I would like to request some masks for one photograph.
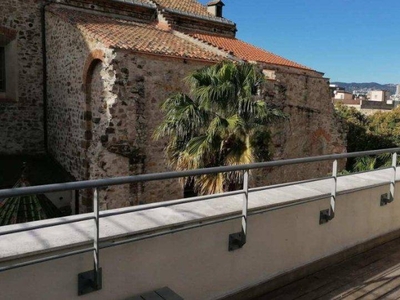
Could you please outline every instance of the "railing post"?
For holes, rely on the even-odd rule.
[[[337,176],[338,164],[337,160],[334,160],[332,168],[332,175],[333,183],[331,187],[330,207],[328,210],[324,210],[320,212],[320,219],[319,223],[322,224],[326,223],[333,219],[335,216],[336,192],[337,194]]]
[[[392,161],[393,173],[392,180],[390,188],[390,192],[392,201],[394,200],[395,192],[396,179],[397,167],[397,154],[395,151],[392,155]]]
[[[95,188],[93,195],[93,207],[94,221],[93,256],[94,266],[93,270],[78,274],[78,295],[82,295],[96,291],[102,289],[102,270],[100,267],[100,259],[99,237],[100,231],[99,224],[100,218],[99,214],[100,210],[99,199],[99,193],[98,188]]]
[[[242,217],[242,231],[238,233],[230,234],[229,237],[229,245],[228,249],[229,251],[233,251],[243,247],[246,242],[247,238],[247,230],[248,210],[249,188],[249,170],[244,170],[243,181],[243,194]]]
[[[246,242],[247,234],[247,227],[248,213],[248,209],[249,189],[249,171],[247,170],[244,171],[243,190],[244,190],[243,203],[242,216],[243,214],[242,223],[242,230],[244,239],[244,243]]]
[[[396,180],[397,164],[397,153],[395,152],[393,153],[392,154],[392,170],[393,170],[390,184],[389,193],[390,194],[385,194],[381,195],[381,206],[384,206],[394,201],[395,189]]]

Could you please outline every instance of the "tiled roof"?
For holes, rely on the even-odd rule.
[[[212,35],[202,34],[191,34],[191,36],[199,40],[207,43],[241,59],[249,61],[254,61],[286,66],[291,67],[304,69],[308,70],[312,70],[312,69],[274,54],[272,53],[242,41],[235,38],[224,37]]]
[[[149,0],[112,0],[110,1],[125,3],[125,4],[129,4],[145,6],[152,7],[156,7],[156,5]]]
[[[0,226],[22,223],[59,217],[63,216],[58,209],[45,195],[41,194],[39,195],[34,195],[11,197],[0,201]],[[13,188],[29,186],[26,179],[20,178]]]
[[[210,16],[212,15],[208,12],[206,7],[195,0],[154,0],[152,1],[156,3],[162,7],[169,9],[180,11],[197,15],[202,16]]]
[[[210,51],[206,51],[199,46],[176,36],[170,32],[156,28],[154,25],[129,21],[87,13],[80,11],[69,9],[59,8],[50,10],[64,20],[78,27],[81,31],[105,44],[108,47],[118,49],[134,50],[134,51],[171,56],[176,56],[197,59],[216,61],[222,59],[218,55]]]

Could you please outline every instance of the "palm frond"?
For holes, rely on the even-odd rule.
[[[165,151],[170,165],[179,170],[184,170],[216,166],[248,164],[258,160],[269,159],[270,155],[269,142],[270,142],[269,125],[276,120],[285,119],[286,115],[278,109],[271,106],[259,96],[265,95],[260,92],[265,81],[263,74],[255,65],[247,63],[224,62],[197,70],[184,79],[190,89],[190,96],[180,93],[172,96],[165,100],[161,107],[165,114],[165,117],[155,131],[153,136],[156,140],[165,137],[169,138]],[[221,192],[237,187],[243,180],[242,172],[231,172],[224,174],[215,174],[185,178],[184,182],[194,182],[195,189],[202,194]]]

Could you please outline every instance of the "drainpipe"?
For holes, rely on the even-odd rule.
[[[42,78],[43,84],[43,125],[44,141],[44,145],[45,153],[48,154],[48,130],[47,109],[48,105],[47,84],[47,57],[46,34],[46,21],[45,12],[47,6],[53,3],[53,1],[45,1],[41,6],[41,30],[42,50],[43,72],[43,80]]]

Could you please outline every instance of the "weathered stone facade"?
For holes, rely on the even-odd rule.
[[[46,33],[48,84],[48,104],[47,113],[49,153],[73,176],[78,180],[161,172],[169,170],[164,154],[165,140],[157,141],[153,140],[153,133],[163,117],[159,107],[162,101],[175,92],[188,91],[182,80],[192,71],[225,59],[242,60],[228,51],[196,39],[189,35],[190,31],[207,32],[234,39],[236,28],[234,23],[213,18],[196,17],[169,10],[162,15],[156,4],[149,0],[130,5],[115,3],[110,7],[110,1],[90,0],[79,1],[65,0],[66,4],[76,6],[72,7],[53,3],[46,8]],[[276,124],[272,129],[272,148],[275,159],[280,159],[344,152],[343,136],[338,130],[334,117],[327,80],[318,72],[301,67],[257,62],[261,69],[274,73],[274,77],[266,83],[270,102],[279,107],[290,116],[290,120]],[[177,179],[163,182],[152,182],[105,188],[100,191],[101,207],[107,209],[183,197],[183,187]],[[326,174],[330,171],[330,163],[320,163],[297,168],[291,167],[255,172],[253,184],[270,183],[301,179]],[[29,127],[35,129],[42,116],[41,110],[35,110],[35,114],[29,110],[29,118],[22,114],[14,113],[24,120]],[[38,129],[30,134],[29,145],[12,146],[9,151],[32,151],[36,139],[35,132],[43,133]],[[91,209],[91,193],[82,191],[80,199],[81,211]],[[15,121],[10,123],[4,134],[10,139],[24,126]],[[116,33],[131,27],[137,28],[115,43],[115,37],[107,35],[117,26]],[[32,94],[39,97],[30,110],[41,105],[40,83]],[[145,43],[150,32],[157,35],[153,42]],[[79,19],[79,13],[96,15],[91,21],[85,14]],[[6,114],[0,118],[14,120],[13,114]],[[16,111],[19,103],[13,103],[9,111]],[[39,22],[39,10],[35,11],[35,22]],[[103,28],[94,34],[92,29],[97,26]],[[20,100],[24,100],[22,88]],[[33,116],[36,121],[28,123]],[[35,64],[40,72],[40,63]],[[76,18],[68,18],[69,13]],[[119,18],[118,23],[112,18]]]
[[[273,67],[264,65],[265,69],[274,70],[276,75],[276,80],[269,81],[267,85],[272,94],[269,101],[284,111],[289,117],[288,121],[277,123],[272,127],[272,151],[274,155],[274,160],[294,158],[309,156],[316,156],[335,153],[341,153],[346,150],[343,141],[343,132],[339,132],[338,121],[335,117],[333,106],[328,104],[329,94],[327,79],[314,72],[296,70],[284,67]],[[258,185],[263,183],[279,183],[296,180],[300,180],[327,175],[332,172],[332,166],[330,162],[304,164],[300,167],[293,166],[281,167],[272,170],[270,169],[263,172],[257,172]]]
[[[153,134],[163,117],[160,107],[161,102],[174,93],[181,91],[187,91],[182,79],[186,77],[191,71],[205,66],[205,62],[187,61],[181,59],[161,58],[142,55],[132,55],[131,53],[118,51],[114,63],[117,80],[114,89],[118,96],[118,100],[113,109],[116,127],[115,133],[109,137],[109,141],[104,145],[108,150],[118,149],[119,145],[127,146],[131,170],[134,174],[163,172],[169,170],[164,154],[165,141],[154,141]],[[137,187],[139,193],[134,202],[135,204],[172,199],[183,196],[183,187],[175,180],[163,181],[160,189],[160,182],[150,182]]]
[[[35,0],[4,0],[0,2],[0,46],[6,47],[12,43],[16,45],[5,59],[13,61],[12,70],[16,75],[12,80],[13,86],[10,88],[14,91],[0,94],[0,154],[38,154],[44,152],[43,115],[43,95],[42,91],[43,72],[41,39],[40,8],[40,2]]]
[[[49,151],[64,167],[70,173],[78,180],[88,179],[87,173],[89,166],[86,156],[89,147],[92,131],[98,126],[91,127],[91,119],[98,120],[91,117],[93,107],[97,106],[97,111],[101,108],[101,103],[93,104],[87,95],[87,90],[91,84],[88,72],[94,72],[92,64],[101,66],[105,71],[112,58],[114,52],[92,39],[85,38],[78,29],[65,22],[50,12],[46,12],[46,18],[47,22],[46,27],[48,60],[47,67],[49,76],[48,81],[48,99]],[[98,91],[94,99],[101,102],[102,91]],[[105,88],[106,77],[100,84]],[[91,53],[99,53],[94,58]],[[96,72],[97,77],[101,76],[100,72]],[[58,49],[69,49],[63,52]],[[101,80],[95,77],[92,81]],[[86,65],[90,66],[85,69]]]

